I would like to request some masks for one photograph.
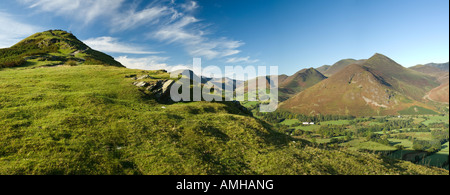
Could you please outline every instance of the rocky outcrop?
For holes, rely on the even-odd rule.
[[[138,77],[138,76],[133,75],[132,79],[136,81],[132,84],[139,88],[145,93],[154,96],[158,101],[169,102],[171,101],[170,94],[170,90],[171,86],[176,82],[173,80],[152,80],[148,81],[148,79],[155,79],[149,75],[143,75]]]

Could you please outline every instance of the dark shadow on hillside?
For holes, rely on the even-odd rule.
[[[400,150],[396,150],[398,151],[381,151],[373,152],[391,160],[393,161],[391,162],[398,161],[408,161],[417,164],[426,166],[433,167],[443,168],[448,170],[449,160],[449,155],[435,153],[431,153],[423,151]]]
[[[418,161],[414,163],[418,164],[433,167],[443,168],[449,170],[449,155],[441,154],[433,153],[435,154],[431,154],[424,158]]]

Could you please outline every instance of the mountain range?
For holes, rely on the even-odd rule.
[[[313,68],[309,68],[307,69],[303,69],[290,76],[286,75],[278,75],[278,83],[279,101],[284,101],[288,99],[298,93],[306,89],[327,78],[317,70]],[[252,86],[257,86],[258,81],[261,79],[265,80],[266,85],[266,89],[269,89],[270,83],[270,77],[268,76],[257,77],[257,78],[246,81],[237,87],[236,91],[245,91],[245,93],[254,92],[258,90]]]
[[[367,60],[356,61],[354,60],[347,60],[337,63],[340,70],[335,73],[329,72],[330,67],[325,71],[332,75],[328,78],[305,90],[297,94],[293,97],[281,103],[279,109],[297,113],[308,114],[333,114],[340,115],[345,114],[359,116],[382,115],[392,115],[404,113],[410,110],[421,111],[425,113],[431,113],[435,112],[435,108],[427,103],[424,97],[431,91],[436,89],[440,84],[437,78],[414,70],[405,68],[389,58],[381,54],[376,54]],[[351,61],[355,63],[348,65],[341,65],[346,61]],[[448,90],[446,95],[448,98]]]

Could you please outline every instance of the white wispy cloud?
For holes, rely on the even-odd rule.
[[[165,62],[170,58],[166,57],[156,56],[151,56],[140,58],[131,58],[127,56],[121,56],[114,59],[121,63],[128,68],[132,69],[151,70],[161,70],[163,69],[168,71],[169,72],[180,70],[191,69],[191,67],[190,66],[182,65],[169,65]]]
[[[110,32],[114,33],[141,28],[145,38],[149,38],[165,44],[175,44],[182,47],[187,53],[193,57],[200,57],[208,59],[219,59],[232,56],[241,53],[240,47],[246,44],[242,41],[238,40],[234,40],[228,37],[215,37],[213,32],[208,31],[209,24],[195,17],[194,14],[200,7],[198,1],[185,1],[183,4],[173,0],[170,1],[166,0],[147,2],[135,1],[131,4],[125,4],[125,0],[18,0],[30,8],[45,12],[50,12],[60,16],[67,16],[85,24],[89,24],[100,19],[109,26]],[[102,51],[108,52],[108,47],[97,48]],[[147,6],[138,6],[145,2]]]
[[[170,9],[164,6],[162,7],[158,6],[156,7],[152,7],[139,11],[134,10],[136,9],[132,9],[126,12],[119,17],[116,17],[112,18],[113,25],[112,30],[115,31],[122,31],[135,28],[145,24],[155,24],[159,22],[160,18],[164,17],[165,16],[176,14]]]
[[[195,1],[190,1],[186,2],[187,3],[181,5],[181,6],[184,10],[188,12],[196,10],[199,6],[197,2]]]
[[[245,44],[241,41],[230,40],[224,37],[220,38],[213,39],[206,36],[207,34],[199,27],[194,26],[194,24],[199,22],[199,20],[192,16],[184,16],[174,21],[161,27],[155,32],[150,33],[150,36],[158,40],[163,41],[170,43],[177,43],[183,45],[188,53],[193,56],[198,57],[204,57],[208,59],[213,59],[218,58],[225,57],[237,54],[241,52],[238,48]]]
[[[118,10],[125,0],[17,0],[25,5],[29,5],[29,8],[33,8],[45,12],[51,12],[57,14],[57,15],[68,16],[84,23],[87,24],[100,17],[114,17]]]
[[[100,37],[83,40],[83,42],[92,48],[103,52],[119,53],[128,54],[157,54],[161,52],[158,52],[146,51],[143,47],[130,45],[130,44],[119,42],[118,38],[104,36],[106,37]]]
[[[249,64],[259,62],[259,60],[258,59],[254,59],[252,60],[250,56],[246,56],[248,57],[236,57],[227,59],[227,61],[225,62],[230,63],[251,63]]]
[[[24,23],[15,19],[16,17],[6,13],[0,12],[0,24],[0,48],[6,48],[11,46],[18,42],[24,38],[33,34],[41,30],[41,28],[30,24]]]

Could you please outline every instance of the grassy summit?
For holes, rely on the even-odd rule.
[[[103,53],[92,49],[79,40],[72,34],[68,32],[60,30],[51,30],[40,33],[37,33],[23,40],[10,48],[0,49],[0,68],[23,66],[46,66],[66,64],[71,65],[78,65],[82,64],[87,65],[106,65],[124,67],[120,63],[114,60],[114,58]]]
[[[132,84],[134,80],[128,77],[135,75],[150,75],[152,80],[168,79],[170,75],[161,71],[145,71],[103,66],[86,66],[83,65],[33,69],[29,68],[14,68],[0,70],[0,174],[449,174],[445,170],[425,167],[402,161],[391,160],[377,155],[343,150],[317,148],[305,141],[294,139],[272,129],[271,126],[239,110],[234,104],[199,102],[168,104],[161,104]]]

